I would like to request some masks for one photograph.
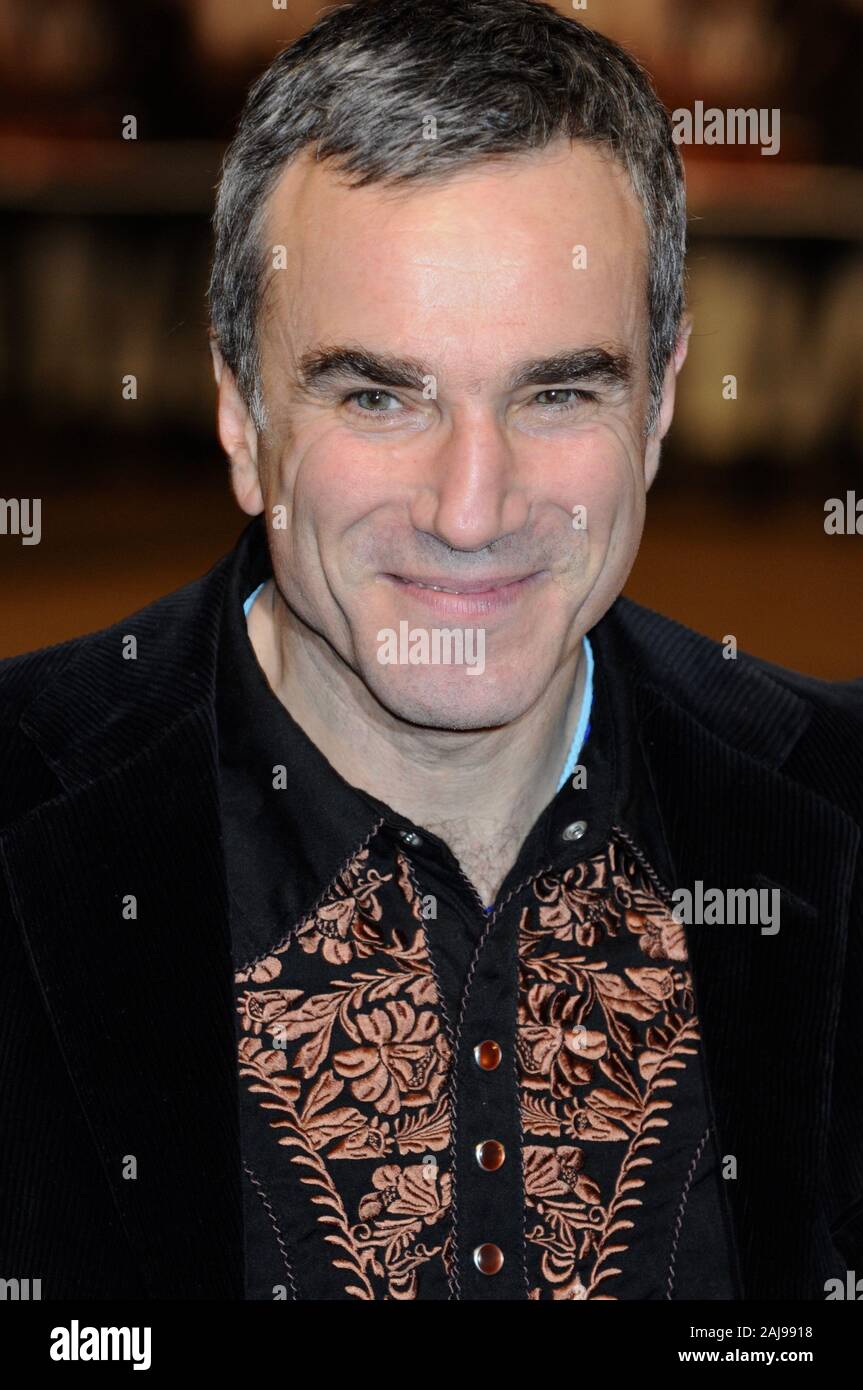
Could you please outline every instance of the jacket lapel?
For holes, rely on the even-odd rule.
[[[58,1052],[71,1073],[128,1237],[151,1297],[243,1297],[242,1218],[230,940],[219,824],[216,748],[211,697],[225,561],[206,578],[83,642],[70,664],[25,714],[24,725],[66,790],[10,828],[1,840],[13,901],[55,1030]],[[123,658],[131,636],[137,640],[136,659]]]

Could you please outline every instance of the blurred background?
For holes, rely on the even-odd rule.
[[[42,541],[27,547],[17,535],[0,534],[0,657],[42,646],[107,624],[202,573],[233,544],[245,521],[228,492],[227,468],[216,437],[205,300],[212,206],[221,158],[252,78],[326,7],[298,0],[276,10],[271,0],[0,0],[0,497],[42,498]],[[586,8],[560,0],[556,6],[622,42],[647,66],[667,107],[780,108],[781,149],[769,157],[756,145],[684,145],[690,208],[689,301],[696,323],[658,482],[651,494],[644,542],[626,593],[716,638],[733,633],[742,649],[833,680],[863,675],[863,535],[824,532],[826,499],[863,493],[863,180],[859,91],[863,0],[589,0]],[[121,376],[137,376],[138,400],[122,399]],[[121,138],[123,117],[137,116],[138,140]],[[737,400],[724,399],[723,378],[737,378]]]

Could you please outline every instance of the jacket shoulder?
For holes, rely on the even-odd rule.
[[[617,656],[633,679],[647,684],[655,698],[671,701],[726,745],[783,771],[785,776],[830,801],[863,826],[863,678],[834,681],[807,675],[740,650],[730,660],[725,644],[621,596],[598,627],[607,623]]]
[[[633,647],[630,656],[636,659],[642,673],[660,683],[663,670],[675,669],[685,680],[709,669],[718,672],[758,673],[810,704],[827,706],[847,714],[852,720],[863,721],[863,676],[842,680],[832,680],[808,675],[769,661],[744,650],[738,650],[733,660],[727,656],[725,644],[628,598],[620,597],[610,610],[620,630]]]
[[[795,693],[817,705],[822,705],[844,713],[853,721],[863,724],[863,676],[838,680],[815,677],[775,664],[746,653],[746,660],[755,668]]]
[[[33,650],[0,659],[0,729],[8,731],[10,724],[49,681],[53,680],[77,655],[93,634],[87,634]]]
[[[100,729],[114,728],[127,713],[134,722],[149,712],[151,723],[160,724],[164,708],[155,704],[160,691],[166,706],[175,687],[178,699],[195,700],[205,693],[215,647],[222,586],[230,556],[224,556],[202,576],[99,629],[77,637],[0,660],[0,826],[23,815],[61,789],[51,755],[47,762],[30,738],[32,719],[47,710],[51,726],[51,741],[60,750],[66,741],[75,742],[83,729],[96,739]],[[135,635],[141,681],[125,682],[117,675],[117,654],[127,635]]]
[[[88,650],[97,651],[104,642],[126,632],[156,631],[166,639],[176,624],[193,620],[197,605],[204,603],[223,577],[230,556],[223,556],[203,575],[174,590],[160,596],[102,628],[54,644],[0,659],[0,708],[5,722],[14,710],[25,708],[29,697],[37,695],[46,684],[60,675],[66,667],[86,657]]]

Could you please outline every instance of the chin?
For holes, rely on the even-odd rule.
[[[368,687],[381,704],[396,718],[421,727],[455,731],[469,731],[506,725],[525,713],[539,693],[527,685],[522,671],[496,672],[489,668],[475,675],[468,675],[464,669],[447,669],[397,667],[381,669],[377,664],[376,669],[363,672]]]

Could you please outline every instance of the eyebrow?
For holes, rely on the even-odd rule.
[[[423,390],[428,378],[436,375],[429,366],[417,358],[374,353],[348,346],[326,346],[304,352],[299,360],[298,377],[301,387],[311,393],[322,394],[339,379],[361,379],[379,386]],[[512,368],[506,385],[510,391],[531,385],[546,385],[551,382],[570,382],[590,381],[610,385],[628,385],[632,378],[631,358],[624,352],[599,346],[564,350],[549,356],[524,360]]]

